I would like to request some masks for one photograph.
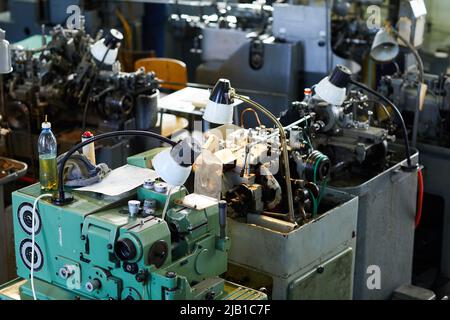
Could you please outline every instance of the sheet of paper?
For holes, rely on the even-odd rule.
[[[133,166],[128,164],[111,171],[107,177],[100,182],[92,185],[75,189],[78,191],[87,191],[99,193],[111,196],[116,196],[131,190],[143,184],[146,179],[154,179],[158,177],[155,171],[150,169]]]
[[[183,200],[182,204],[188,207],[193,208],[194,208],[198,210],[202,210],[213,205],[217,205],[219,201],[215,199],[210,197],[198,194],[192,193],[193,194],[186,195]]]
[[[206,106],[209,95],[209,90],[188,87],[175,92],[160,99],[158,103],[158,108],[176,111],[187,112],[195,110],[194,104],[202,100]]]
[[[210,91],[206,89],[195,88],[191,87],[187,87],[173,93],[163,97],[158,102],[158,108],[163,109],[180,112],[187,112],[187,113],[195,111],[199,112],[204,109],[208,101],[210,95]],[[233,106],[236,106],[242,103],[242,101],[235,99]]]

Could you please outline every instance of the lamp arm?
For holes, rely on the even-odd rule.
[[[174,147],[177,143],[170,139],[153,132],[136,130],[125,130],[123,131],[114,131],[97,135],[74,146],[68,151],[66,153],[62,159],[59,167],[58,178],[58,198],[53,200],[57,204],[64,204],[65,202],[64,184],[63,179],[64,168],[67,161],[71,155],[81,148],[87,145],[96,141],[103,140],[109,138],[123,136],[142,136],[154,138],[169,144]]]
[[[248,104],[257,109],[266,115],[279,129],[280,139],[282,150],[284,167],[287,192],[289,212],[288,211],[287,219],[291,222],[295,222],[293,197],[292,192],[290,173],[289,159],[288,154],[286,140],[286,135],[284,129],[282,125],[276,117],[268,110],[264,107],[258,103],[243,96],[237,94],[232,90],[230,93],[230,97],[238,99]]]
[[[419,116],[421,100],[422,90],[422,86],[424,79],[424,69],[423,62],[418,52],[410,42],[406,39],[394,28],[392,28],[393,33],[405,44],[412,53],[417,61],[417,65],[419,72],[419,81],[417,91],[416,107],[415,109],[413,123],[412,144],[415,148],[417,140],[417,135],[419,120]]]
[[[419,74],[419,84],[423,83],[424,77],[424,69],[423,62],[418,52],[407,39],[404,38],[396,29],[392,28],[392,31],[396,37],[397,37],[406,45],[413,55],[414,56],[417,63]]]
[[[349,83],[353,84],[358,87],[366,91],[382,100],[392,108],[397,117],[401,124],[404,138],[405,149],[407,160],[408,169],[416,168],[412,165],[411,157],[411,154],[408,136],[408,134],[404,120],[402,115],[398,108],[388,99],[376,91],[361,83],[350,79]]]

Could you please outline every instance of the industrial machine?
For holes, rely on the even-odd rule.
[[[235,275],[246,274],[245,279],[261,280],[261,273],[266,275],[274,298],[301,297],[325,297],[324,292],[340,293],[333,298],[349,298],[339,290],[349,284],[353,287],[345,293],[356,299],[390,299],[397,288],[411,283],[417,186],[418,182],[417,152],[409,147],[408,136],[403,136],[405,147],[396,144],[390,130],[398,125],[407,133],[401,114],[393,103],[361,83],[352,80],[350,69],[339,65],[312,90],[305,90],[305,100],[292,104],[291,109],[280,119],[284,124],[285,135],[281,136],[279,127],[274,129],[261,126],[256,129],[241,129],[228,125],[214,129],[208,134],[205,146],[206,151],[204,166],[200,170],[199,184],[204,183],[203,192],[221,192],[229,204],[229,216],[236,221],[229,230],[240,246],[231,250],[230,262],[241,267]],[[271,232],[285,234],[280,243],[290,243],[297,233],[300,238],[308,228],[320,228],[321,223],[314,223],[317,219],[323,223],[327,221],[324,217],[344,207],[349,211],[348,215],[339,213],[347,227],[357,224],[350,236],[347,228],[336,222],[337,230],[331,224],[323,227],[341,241],[333,242],[336,246],[319,248],[315,256],[305,262],[318,267],[317,259],[332,259],[327,254],[333,251],[333,257],[350,248],[355,252],[355,275],[350,282],[339,283],[324,281],[332,287],[314,292],[293,289],[294,283],[300,284],[304,269],[285,269],[297,253],[303,259],[310,256],[297,247],[300,242],[294,242],[285,264],[279,265],[286,255],[283,244],[270,250],[272,255],[281,255],[275,262],[278,267],[270,270],[268,262],[260,261],[252,255],[255,245],[261,244],[261,251],[271,247],[277,241],[265,242]],[[229,89],[226,80],[217,81],[203,118],[223,121],[230,108],[226,105],[227,97],[237,97],[268,115],[264,108]],[[341,191],[359,198],[356,212],[340,201],[325,205],[328,190]],[[382,286],[375,287],[368,285],[373,267],[379,270]],[[272,230],[258,239],[253,232],[245,229],[249,224]],[[243,272],[246,268],[259,271],[253,277]],[[223,190],[217,180],[217,172],[222,172]],[[346,267],[340,271],[353,273],[353,267]],[[284,278],[281,282],[269,282],[274,277]],[[381,100],[369,99],[368,92]],[[282,154],[284,167],[278,166]],[[395,110],[391,114],[385,105]],[[317,284],[313,281],[310,288],[315,288]],[[241,113],[241,124],[245,118]],[[382,127],[387,121],[387,129]],[[293,123],[288,118],[296,119]]]
[[[352,299],[358,199],[354,196],[324,188],[324,182],[329,174],[329,159],[318,151],[308,150],[306,138],[298,131],[298,126],[312,117],[307,116],[285,129],[292,132],[290,147],[297,147],[299,162],[297,168],[301,173],[290,181],[293,190],[294,218],[290,222],[286,213],[288,205],[284,173],[279,167],[280,143],[277,130],[262,126],[251,130],[232,125],[223,125],[207,132],[203,151],[196,164],[195,189],[197,193],[227,199],[229,236],[235,239],[230,248],[228,278],[232,281],[254,288],[264,288],[272,299]]]
[[[416,211],[418,175],[417,171],[418,153],[405,142],[405,147],[394,142],[395,138],[392,134],[399,122],[395,121],[393,110],[389,113],[386,108],[385,101],[378,101],[368,97],[366,92],[362,92],[360,88],[352,84],[347,92],[343,74],[338,71],[346,68],[339,67],[315,86],[315,93],[311,98],[299,103],[294,103],[292,107],[297,114],[303,115],[314,112],[316,125],[302,129],[310,133],[312,146],[327,156],[330,162],[330,177],[327,184],[330,188],[346,192],[358,196],[359,201],[356,243],[355,272],[353,299],[390,299],[395,289],[402,285],[411,283],[415,219]],[[382,287],[374,289],[367,285],[374,267],[380,270]]]
[[[39,184],[32,185],[13,193],[13,213],[17,271],[19,279],[0,288],[0,297],[5,299],[81,299],[137,300],[214,299],[266,299],[266,294],[222,280],[219,276],[227,270],[227,260],[230,241],[226,234],[226,206],[213,199],[195,194],[187,194],[184,187],[170,187],[164,182],[147,178],[139,188],[117,196],[110,196],[93,192],[73,191],[75,201],[60,207],[48,199],[41,201],[33,216],[33,204],[41,192]],[[128,158],[128,166],[146,168],[156,153],[157,148]]]
[[[448,167],[450,158],[449,147],[449,133],[448,120],[450,104],[450,81],[446,75],[425,74],[424,79],[427,89],[422,108],[419,114],[417,129],[417,147],[420,151],[421,163],[424,167],[424,188],[426,193],[424,210],[427,214],[428,227],[422,227],[416,239],[417,271],[416,269],[417,281],[424,285],[434,288],[438,291],[444,287],[450,277],[450,258],[448,252],[448,238],[450,234],[450,199],[446,190],[449,177],[446,170],[441,170]],[[383,77],[380,82],[379,91],[388,96],[397,104],[404,114],[409,128],[413,127],[414,123],[413,118],[417,97],[417,77],[414,72],[407,72],[403,74],[395,74]],[[421,275],[430,270],[436,270],[432,281],[423,279]]]
[[[57,25],[50,33],[50,37],[36,36],[15,45],[12,59],[14,71],[5,83],[6,103],[4,118],[11,131],[9,137],[8,154],[12,157],[29,161],[31,172],[35,173],[32,159],[36,159],[36,143],[40,124],[45,114],[51,119],[58,136],[61,151],[65,151],[78,140],[85,129],[93,130],[95,134],[117,130],[133,129],[157,131],[157,115],[158,83],[154,73],[146,72],[142,69],[132,73],[125,73],[120,70],[120,63],[116,60],[122,34],[113,28],[105,34],[99,33],[94,40],[84,29],[67,29]],[[117,140],[98,146],[98,161],[109,163],[114,168],[120,165],[130,155],[154,147],[138,139]]]

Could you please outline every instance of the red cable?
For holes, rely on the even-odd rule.
[[[417,208],[417,212],[415,220],[415,227],[416,229],[419,225],[421,220],[422,213],[423,199],[424,188],[423,183],[423,177],[421,169],[419,167],[418,172],[418,191]]]

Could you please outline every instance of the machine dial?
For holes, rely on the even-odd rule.
[[[32,256],[32,241],[29,239],[24,239],[20,244],[20,255],[23,262],[27,268],[31,270]],[[34,271],[39,271],[42,267],[44,263],[44,260],[41,249],[37,243],[35,243],[34,258]]]
[[[17,213],[19,223],[22,228],[27,234],[31,235],[33,231],[32,226],[32,214],[33,208],[32,204],[25,202],[19,206]],[[35,235],[39,233],[41,229],[41,218],[38,210],[36,207],[34,226],[34,231]]]

